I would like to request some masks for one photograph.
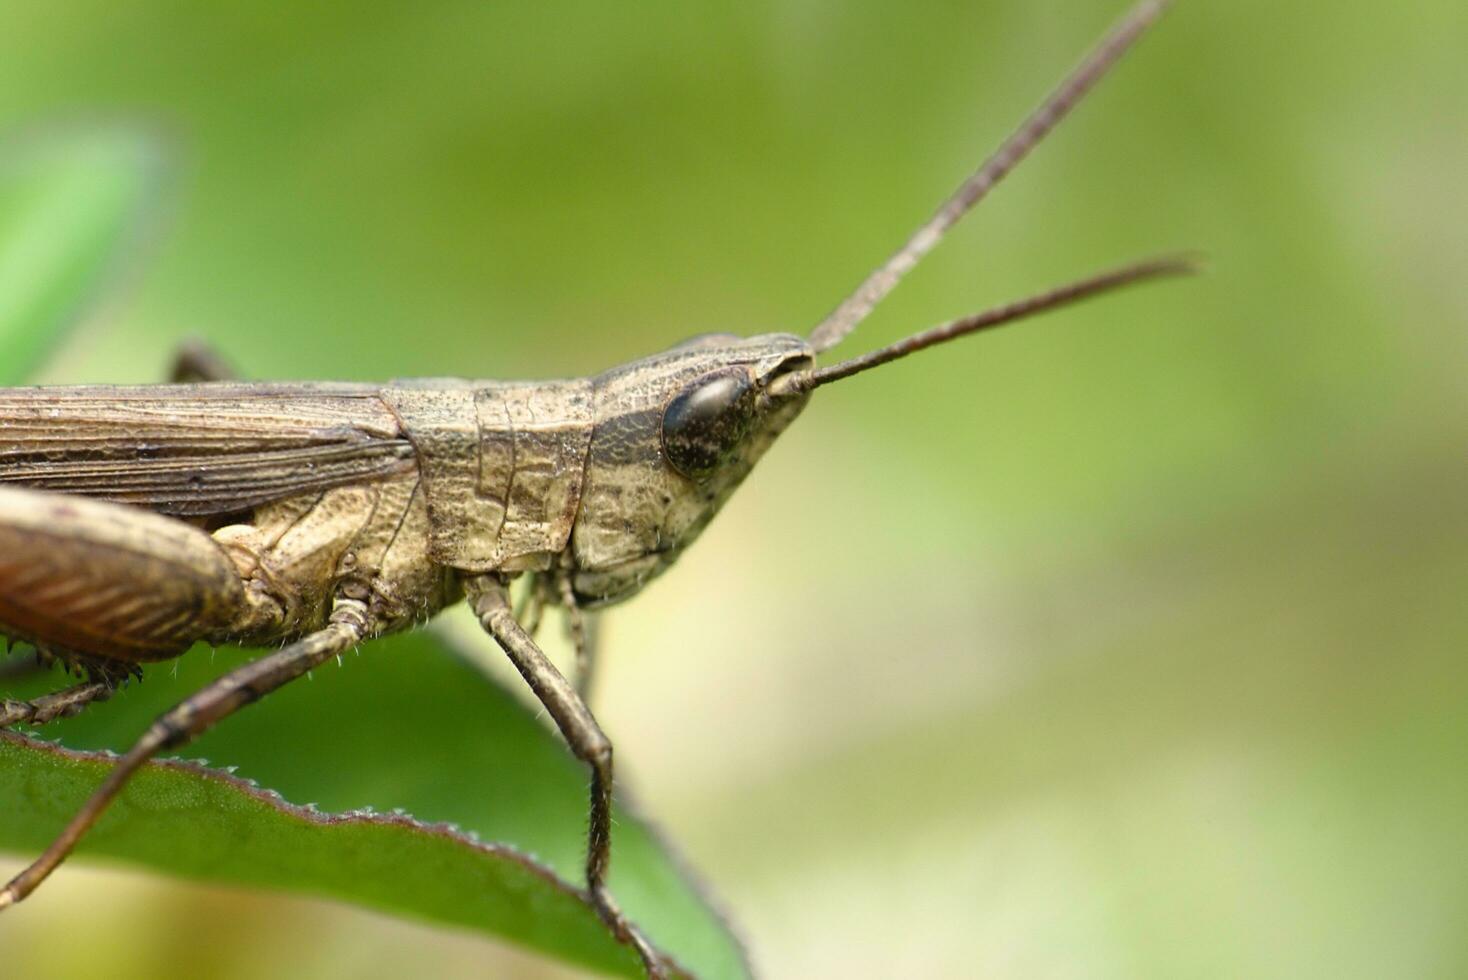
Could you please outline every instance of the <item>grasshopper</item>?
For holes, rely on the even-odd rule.
[[[580,691],[592,663],[582,612],[628,599],[676,561],[819,387],[938,344],[1136,283],[1195,271],[1187,256],[1141,261],[1008,305],[950,322],[853,359],[818,367],[815,359],[841,341],[956,223],[1032,150],[1162,13],[1165,3],[1153,0],[1135,5],[1091,53],[902,247],[806,337],[706,335],[589,378],[532,382],[421,380],[376,385],[331,383],[251,384],[226,380],[214,358],[198,352],[181,358],[173,384],[0,389],[0,631],[83,673],[84,682],[31,701],[0,701],[0,726],[41,723],[104,699],[141,664],[178,657],[197,642],[285,645],[220,677],[155,720],[41,856],[0,890],[0,909],[24,899],[60,864],[140,766],[367,638],[413,627],[446,606],[466,599],[479,623],[502,647],[591,775],[585,894],[618,939],[634,948],[649,976],[664,976],[671,964],[621,911],[608,888],[613,778],[612,749]],[[578,684],[567,679],[535,644],[534,631],[544,605],[564,606],[576,641]],[[529,602],[516,610],[508,590],[517,578],[530,577]]]

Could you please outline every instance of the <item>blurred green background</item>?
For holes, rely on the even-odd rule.
[[[606,614],[598,709],[642,802],[714,884],[770,977],[1461,976],[1468,968],[1468,663],[1468,411],[1465,259],[1468,255],[1468,8],[1458,2],[1322,6],[1184,1],[1094,98],[850,340],[845,353],[1138,254],[1196,245],[1215,260],[1206,279],[1135,292],[920,357],[823,391],[693,551],[635,602]],[[154,381],[182,336],[207,336],[256,378],[535,377],[590,373],[702,331],[806,330],[910,231],[1123,8],[1119,0],[892,3],[383,5],[25,1],[0,8],[0,140],[52,125],[142,124],[168,148],[167,216],[47,370],[45,381]],[[0,920],[2,956],[25,976],[560,976],[565,970],[479,939],[324,903],[175,884],[142,874],[76,867],[61,871],[45,900]]]

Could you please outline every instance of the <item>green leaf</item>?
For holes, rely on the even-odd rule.
[[[162,160],[153,141],[132,129],[51,129],[11,139],[0,153],[0,383],[16,384],[30,375],[118,269],[156,201]]]
[[[416,918],[477,929],[591,968],[635,977],[637,963],[600,923],[579,892],[584,841],[587,777],[559,740],[519,701],[451,654],[442,636],[420,632],[366,643],[355,656],[282,690],[206,734],[189,748],[190,756],[229,766],[282,796],[198,763],[158,762],[145,768],[78,849],[78,856],[108,856],[194,879],[263,886],[332,897]],[[681,967],[703,978],[747,977],[739,944],[664,847],[622,802],[615,825],[611,885],[622,906]],[[100,779],[107,763],[96,753],[78,754],[24,735],[0,735],[0,848],[28,855],[39,852]],[[157,665],[106,703],[45,729],[73,749],[124,749],[159,712],[249,655],[241,651],[202,648],[171,664]],[[58,686],[59,675],[45,675],[16,686],[22,696]],[[46,901],[44,885],[30,901]]]

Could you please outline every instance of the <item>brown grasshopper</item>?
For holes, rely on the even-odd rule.
[[[818,368],[815,358],[845,337],[947,231],[1051,130],[1162,12],[1162,1],[1136,5],[1091,54],[903,246],[807,337],[707,335],[590,378],[536,382],[437,380],[368,384],[251,384],[226,381],[207,356],[184,357],[171,385],[16,388],[0,391],[0,631],[87,673],[86,682],[29,702],[0,702],[0,725],[41,723],[102,699],[142,663],[177,657],[197,642],[287,646],[227,673],[155,720],[41,857],[0,890],[0,909],[24,899],[63,860],[141,765],[365,639],[408,628],[465,597],[485,630],[502,646],[591,775],[587,897],[619,939],[635,948],[650,976],[664,976],[666,962],[608,892],[613,750],[579,692],[537,647],[528,611],[511,608],[511,580],[530,575],[532,605],[562,604],[571,618],[581,679],[591,663],[580,611],[626,600],[677,560],[818,387],[943,342],[1138,282],[1193,271],[1190,259],[1169,257],[1140,262],[990,311],[950,322],[860,357]]]

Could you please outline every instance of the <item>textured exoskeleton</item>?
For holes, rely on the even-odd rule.
[[[339,597],[364,603],[368,636],[411,626],[461,597],[466,578],[488,573],[503,581],[528,571],[565,578],[581,606],[611,602],[633,591],[674,561],[807,398],[800,390],[772,397],[772,380],[812,366],[814,352],[798,336],[773,335],[745,340],[726,336],[688,344],[589,379],[528,383],[431,380],[382,386],[219,383],[0,389],[0,628],[84,663],[137,662],[174,657],[198,640],[268,645],[324,627]],[[741,418],[715,472],[693,481],[663,460],[663,411],[678,393],[707,386],[722,394],[737,390]]]
[[[224,381],[134,387],[100,386],[0,389],[0,632],[91,673],[86,682],[34,701],[0,701],[0,725],[43,722],[106,697],[138,664],[177,656],[197,641],[286,646],[224,675],[156,720],[42,856],[0,891],[0,909],[25,897],[61,862],[141,764],[368,637],[410,627],[462,597],[512,660],[591,774],[586,895],[617,936],[636,950],[649,975],[664,976],[666,961],[621,912],[608,891],[613,751],[580,694],[533,643],[534,624],[547,601],[567,608],[583,679],[588,661],[580,610],[626,599],[669,566],[694,539],[817,387],[936,344],[1140,281],[1192,271],[1189,259],[1165,258],[1136,263],[1012,304],[945,324],[865,355],[820,368],[815,358],[845,337],[942,236],[1052,129],[1163,10],[1162,0],[1141,3],[907,242],[805,339],[787,334],[705,336],[591,378],[525,383],[431,380],[387,384],[246,384]],[[195,350],[175,378],[218,376],[217,360]],[[526,614],[518,619],[508,600],[509,583],[533,575]]]
[[[653,949],[626,921],[605,889],[612,781],[610,745],[580,698],[509,613],[506,591],[513,578],[530,572],[552,585],[551,596],[574,610],[626,598],[666,567],[696,535],[809,396],[801,386],[775,384],[813,366],[813,350],[798,336],[771,335],[744,340],[728,336],[699,340],[587,379],[526,383],[431,380],[381,386],[211,383],[0,389],[0,631],[91,672],[88,682],[48,699],[0,704],[0,724],[40,722],[102,697],[139,663],[175,657],[195,643],[296,644],[233,673],[163,718],[117,772],[183,739],[364,638],[411,627],[469,592],[477,615],[515,661],[581,758],[593,768],[592,834],[588,868],[591,896],[609,924],[657,970]],[[54,849],[0,895],[0,907],[25,895],[85,830],[89,820],[71,828]]]

